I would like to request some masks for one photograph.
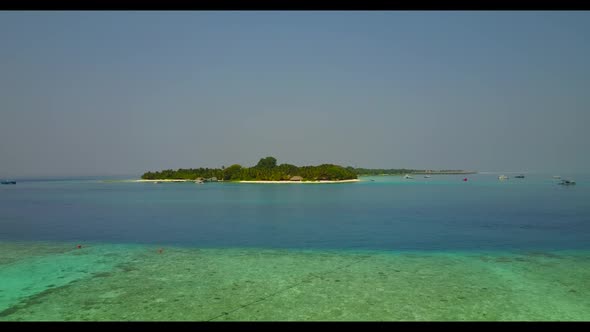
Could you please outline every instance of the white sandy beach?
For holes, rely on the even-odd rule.
[[[134,182],[195,182],[195,180],[177,179],[160,179],[152,180],[141,179],[137,180],[134,180]]]
[[[358,182],[361,180],[357,179],[348,179],[350,180],[328,181],[330,180],[312,181],[238,181],[241,183],[261,183],[266,184],[270,183],[275,184],[282,184],[286,183],[291,184],[302,184],[300,183],[308,184],[329,183],[343,183]]]
[[[359,182],[361,179],[348,179],[350,180],[329,181],[331,180],[309,181],[228,181],[226,182],[241,183],[249,183],[272,184],[302,184],[300,183],[309,184],[314,184],[327,183],[325,184],[334,183],[346,183]],[[149,183],[162,182],[195,182],[195,180],[175,179],[152,179],[148,180],[144,179],[137,180],[129,180],[132,182],[145,182]]]

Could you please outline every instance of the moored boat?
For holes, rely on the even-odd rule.
[[[564,179],[557,183],[560,185],[575,185],[576,183],[575,181],[571,180],[566,180]]]

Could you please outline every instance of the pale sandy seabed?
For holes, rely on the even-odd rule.
[[[0,242],[0,321],[101,321],[140,320],[247,321],[252,320],[275,321],[357,321],[471,320],[504,321],[590,320],[590,251],[512,252],[388,252],[366,251],[241,249],[208,249],[165,247],[159,252],[159,247],[135,245],[85,244],[80,250],[72,243]]]

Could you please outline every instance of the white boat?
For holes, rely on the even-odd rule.
[[[553,176],[554,179],[561,179],[561,176],[555,175],[557,176]]]
[[[509,177],[505,175],[501,175],[497,178],[500,180],[507,180],[508,178]]]
[[[413,179],[413,177],[412,177],[408,174],[407,174],[403,177],[406,179]]]
[[[431,176],[429,175],[425,175],[424,178],[431,178]]]

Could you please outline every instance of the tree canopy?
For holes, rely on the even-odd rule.
[[[269,156],[270,157],[262,158],[261,158],[257,165],[254,167],[268,169],[273,168],[277,166],[277,162],[276,158]]]
[[[228,181],[253,180],[287,181],[296,176],[301,176],[304,181],[333,180],[357,179],[357,173],[341,166],[330,164],[324,164],[317,166],[305,166],[299,167],[289,164],[285,164],[277,165],[277,159],[272,156],[261,158],[256,166],[250,168],[235,164],[228,167],[216,169],[203,168],[193,169],[164,170],[157,172],[147,172],[142,175],[142,179],[182,179],[193,180],[199,178],[210,178],[214,177]]]
[[[409,173],[428,174],[458,174],[471,173],[460,170],[442,170],[438,171],[428,170],[402,169],[371,169],[346,167],[330,164],[324,164],[317,166],[303,166],[299,167],[291,164],[285,164],[277,165],[277,159],[273,157],[269,156],[261,159],[256,166],[250,168],[235,164],[228,167],[214,168],[183,169],[173,170],[170,169],[157,172],[147,172],[142,175],[142,179],[180,179],[193,180],[199,178],[203,178],[208,179],[213,177],[227,181],[254,180],[286,181],[295,176],[301,176],[304,181],[356,179],[358,175],[397,175]]]

